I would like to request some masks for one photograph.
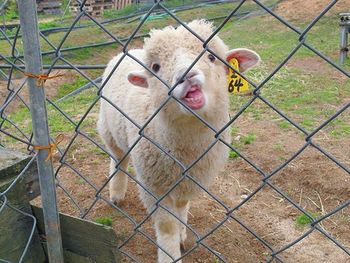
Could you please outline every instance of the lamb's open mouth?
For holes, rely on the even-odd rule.
[[[185,95],[182,99],[188,107],[194,110],[197,110],[203,107],[205,103],[205,97],[200,86],[198,85],[194,85],[190,87]]]

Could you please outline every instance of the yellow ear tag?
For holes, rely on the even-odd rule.
[[[246,80],[241,77],[230,68],[229,67],[228,82],[228,92],[231,93],[238,93],[245,92],[249,90],[249,84]],[[238,71],[239,69],[239,64],[237,59],[233,58],[229,61],[229,63],[232,67],[233,68]]]

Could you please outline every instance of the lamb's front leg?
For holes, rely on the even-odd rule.
[[[180,245],[180,228],[178,220],[168,212],[161,208],[157,208],[160,210],[155,213],[154,219],[155,227],[157,238],[157,243],[162,248],[158,248],[158,263],[169,263],[174,261],[181,256]],[[180,263],[183,261],[176,261]]]
[[[117,164],[111,157],[110,168],[110,176],[114,174],[111,180],[110,179],[109,185],[110,201],[119,205],[124,199],[127,190],[128,178],[126,174],[125,173],[119,170],[115,175],[115,168]],[[126,170],[128,165],[129,157],[128,157],[122,162],[121,167],[125,170]]]
[[[179,200],[175,201],[176,212],[178,216],[181,220],[183,222],[178,221],[180,229],[180,235],[181,249],[184,250],[184,244],[187,237],[187,230],[186,223],[187,225],[189,206],[190,208],[189,201],[187,200]]]

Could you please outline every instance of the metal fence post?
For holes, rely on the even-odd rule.
[[[48,150],[40,150],[37,158],[43,210],[49,262],[54,263],[63,263],[63,251],[57,205],[56,201],[55,182],[53,167],[51,161],[45,161],[48,155]],[[19,0],[18,5],[23,38],[24,55],[26,67],[26,71],[33,74],[42,74],[42,68],[41,53],[39,39],[38,23],[35,0]],[[30,97],[30,105],[32,116],[33,131],[35,144],[40,145],[49,145],[50,142],[45,99],[45,93],[43,88],[38,86],[36,78],[28,78],[28,82]]]
[[[340,52],[339,63],[342,65],[344,62],[347,56],[348,48],[348,35],[350,32],[350,13],[343,13],[341,14],[340,15]]]

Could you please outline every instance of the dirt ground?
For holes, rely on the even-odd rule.
[[[281,15],[284,18],[288,20],[294,20],[301,21],[310,22],[327,7],[330,3],[335,1],[327,0],[307,0],[309,1],[301,0],[282,0],[276,8],[275,10],[277,14]],[[343,12],[345,9],[348,13],[350,10],[350,0],[339,0],[332,8],[329,12],[326,13],[326,16]]]
[[[203,242],[219,253],[229,262],[265,262],[269,251],[237,222],[242,222],[276,250],[285,246],[310,229],[309,225],[297,225],[296,219],[300,212],[277,192],[267,185],[263,189],[244,205],[233,213],[233,217],[229,219]],[[290,163],[287,167],[271,177],[270,182],[307,211],[319,217],[329,212],[350,198],[350,176],[314,148],[307,148],[302,154]],[[302,135],[296,131],[281,132],[279,127],[270,121],[249,121],[243,118],[236,123],[240,133],[245,134],[253,131],[257,136],[257,140],[243,149],[242,153],[267,173],[272,171],[305,143]],[[262,184],[261,175],[243,160],[238,158],[228,162],[224,170],[217,178],[210,191],[228,207],[235,207]],[[316,229],[307,238],[280,254],[284,262],[350,262],[348,255],[338,248]],[[201,236],[206,234],[225,218],[225,208],[210,196],[205,193],[193,201],[190,210],[189,225]],[[109,162],[107,157],[87,155],[91,146],[83,140],[78,140],[75,145],[84,145],[86,150],[72,150],[68,162],[97,186],[101,186],[105,180]],[[81,207],[88,209],[95,199],[95,191],[67,167],[59,172],[59,180],[76,199]],[[323,221],[320,226],[349,249],[350,243],[350,209],[348,207]],[[133,234],[133,226],[129,220],[100,199],[88,214],[88,218],[107,216],[113,218],[113,226],[122,240]],[[123,249],[131,253],[141,262],[155,262],[156,246],[139,234],[130,241]],[[141,222],[147,215],[139,200],[135,182],[130,180],[126,201],[120,207],[137,222]],[[187,258],[183,262],[216,262],[212,254],[202,246],[198,246]],[[350,144],[349,136],[343,142],[329,141],[333,146],[327,148],[333,155],[345,157],[345,161],[349,162],[350,151],[342,146]],[[62,212],[79,215],[69,199],[59,191],[59,201]],[[196,247],[196,237],[188,230],[188,239],[185,245],[187,250]],[[151,219],[140,228],[154,238]],[[102,196],[108,199],[108,192],[104,190]],[[276,142],[284,146],[276,148]]]

